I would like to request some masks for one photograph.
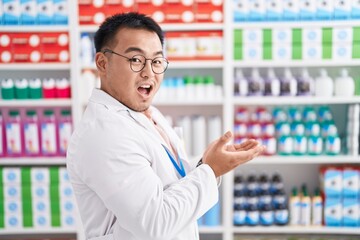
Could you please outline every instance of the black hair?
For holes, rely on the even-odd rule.
[[[95,35],[94,40],[95,48],[96,52],[100,52],[104,46],[110,43],[114,40],[116,33],[122,28],[139,29],[143,29],[148,30],[157,34],[163,47],[164,40],[164,36],[163,32],[161,28],[152,18],[140,13],[132,12],[128,13],[122,13],[116,14],[107,18],[100,26]]]

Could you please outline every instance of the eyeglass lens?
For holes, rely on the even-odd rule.
[[[167,70],[168,63],[166,59],[162,57],[156,57],[158,58],[151,59],[151,65],[153,72],[159,74],[165,72],[166,68]],[[135,55],[137,56],[133,56],[130,60],[130,64],[131,68],[133,71],[138,72],[142,70],[145,67],[146,63],[146,59],[145,57],[140,55]]]

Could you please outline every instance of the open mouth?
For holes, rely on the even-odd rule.
[[[142,86],[138,87],[138,91],[141,95],[148,96],[149,96],[150,93],[152,89],[152,86],[148,84],[143,84],[145,85],[140,85]]]

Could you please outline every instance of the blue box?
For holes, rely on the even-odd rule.
[[[248,20],[249,9],[248,7],[247,0],[233,0],[233,6],[234,22],[243,22]]]
[[[324,220],[325,226],[335,227],[339,227],[343,225],[342,220],[343,220],[342,199],[340,198],[327,198],[325,199],[324,212]]]
[[[46,25],[53,24],[53,1],[51,0],[37,0],[37,23],[41,25]]]
[[[342,194],[344,198],[355,198],[357,199],[359,197],[360,181],[359,171],[357,169],[351,168],[344,168],[343,171],[343,190]]]
[[[15,25],[19,24],[20,16],[20,1],[18,0],[4,0],[2,1],[3,7],[3,24],[6,25]]]
[[[54,14],[53,18],[54,24],[68,25],[68,5],[67,0],[53,0]]]
[[[36,0],[20,0],[20,10],[21,8],[20,17],[20,24],[25,25],[32,25],[36,23],[37,11],[37,5]]]
[[[352,199],[344,198],[343,201],[343,226],[346,227],[358,227],[359,225],[359,215],[360,217],[359,210],[359,199]]]

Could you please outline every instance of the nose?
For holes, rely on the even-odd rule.
[[[154,76],[154,73],[152,69],[152,60],[150,59],[146,59],[144,68],[143,69],[141,72],[142,72],[142,77],[146,77],[150,78],[150,77]]]

